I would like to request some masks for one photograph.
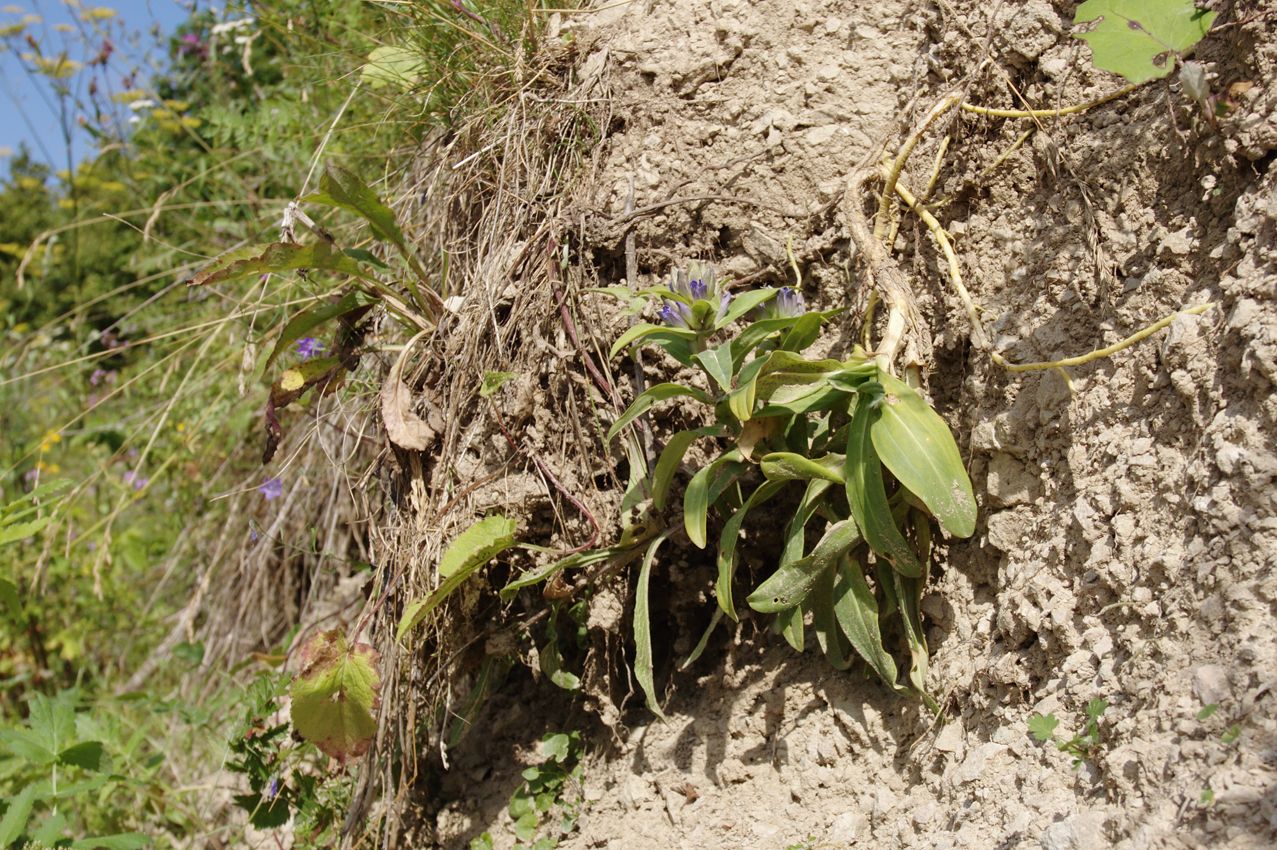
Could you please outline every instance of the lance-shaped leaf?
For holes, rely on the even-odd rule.
[[[648,546],[643,558],[635,593],[634,619],[635,651],[635,675],[644,693],[647,707],[660,718],[665,716],[657,701],[654,679],[651,633],[649,591],[651,569],[657,552],[669,535],[669,530],[655,537]]]
[[[768,356],[767,361],[758,378],[758,396],[764,400],[769,399],[776,390],[783,386],[813,384],[823,382],[828,374],[842,370],[844,365],[839,361],[830,359],[822,360],[809,360],[794,352],[779,350]]]
[[[671,436],[659,457],[652,474],[652,504],[655,509],[663,510],[667,504],[668,493],[674,477],[687,451],[696,440],[710,436],[723,436],[725,432],[724,426],[714,425],[679,432]]]
[[[515,545],[516,521],[500,515],[494,515],[478,521],[457,537],[443,554],[439,566],[440,577],[444,579],[441,585],[427,597],[409,604],[401,617],[396,638],[402,640],[409,631],[420,622],[471,575],[502,552]]]
[[[976,505],[970,480],[953,437],[944,421],[919,394],[903,382],[885,373],[880,373],[879,379],[885,391],[877,418],[869,426],[873,447],[878,457],[899,482],[922,501],[946,531],[957,537],[968,537],[975,531]]]
[[[689,329],[643,323],[639,323],[628,330],[619,337],[610,350],[609,357],[614,357],[633,343],[646,339],[650,339],[657,342],[669,340],[693,340],[697,338],[697,333]]]
[[[869,546],[880,556],[887,559],[901,573],[913,577],[921,575],[922,569],[915,555],[897,527],[886,495],[881,463],[875,451],[870,435],[871,424],[879,415],[870,397],[862,394],[857,397],[849,428],[845,472],[847,498],[854,518]]]
[[[801,480],[822,479],[839,484],[844,484],[843,467],[846,459],[841,455],[829,454],[817,459],[812,459],[800,454],[789,452],[773,452],[760,459],[760,466],[763,473],[769,480]]]
[[[768,358],[760,357],[751,361],[741,368],[735,379],[735,385],[728,397],[728,405],[731,412],[742,423],[748,422],[752,415],[756,397],[758,376],[766,366]]]
[[[725,523],[720,535],[717,559],[716,597],[721,610],[735,621],[737,617],[734,605],[732,588],[736,566],[736,550],[739,542],[742,526],[750,511],[769,500],[783,489],[786,482],[765,482],[756,489],[741,507]]]
[[[730,344],[733,352],[734,366],[739,367],[746,356],[764,342],[780,332],[786,331],[796,323],[801,317],[778,317],[758,320],[749,325],[732,339]]]
[[[379,705],[381,678],[377,668],[379,656],[373,648],[365,644],[350,645],[341,630],[316,633],[301,650],[301,670],[290,687],[292,721],[294,728],[301,737],[315,744],[325,753],[343,763],[365,752],[378,726],[374,714]]]
[[[846,555],[839,561],[837,577],[833,591],[835,616],[839,625],[855,650],[889,687],[899,691],[897,668],[894,661],[883,645],[877,602],[873,592],[865,579],[862,566],[858,559]]]
[[[502,588],[499,595],[502,601],[508,601],[516,595],[519,590],[541,583],[563,571],[571,569],[578,569],[598,563],[635,556],[635,550],[627,546],[617,546],[577,553],[538,568],[528,570]]]
[[[358,277],[362,276],[360,264],[325,241],[305,245],[283,242],[251,245],[222,254],[188,280],[188,286],[198,286],[232,280],[256,274],[275,273],[300,269],[316,269],[332,271]]]
[[[817,642],[830,664],[837,670],[847,670],[851,663],[850,647],[837,621],[834,609],[837,569],[825,571],[819,575],[808,598],[813,616],[812,626]]]
[[[713,327],[718,330],[728,326],[737,319],[769,300],[775,297],[778,290],[771,288],[764,288],[735,294],[722,318],[715,321]]]
[[[805,628],[803,610],[800,606],[777,612],[776,616],[775,627],[793,649],[799,653],[803,652],[805,645]]]
[[[916,691],[927,698],[926,683],[928,672],[928,652],[921,624],[920,600],[924,578],[913,579],[904,577],[893,570],[885,570],[891,574],[887,585],[888,576],[880,576],[889,592],[894,598],[901,612],[905,638],[910,652],[911,661],[908,678]]]
[[[396,221],[394,214],[371,189],[349,170],[330,163],[321,177],[319,193],[308,196],[304,200],[344,209],[360,216],[368,222],[374,234],[381,240],[392,243],[404,255],[409,252],[402,231]]]
[[[848,519],[831,525],[810,555],[782,566],[746,599],[751,608],[762,613],[773,613],[802,605],[823,573],[835,568],[840,558],[861,540],[854,521]]]
[[[713,400],[701,390],[675,383],[662,383],[650,387],[642,392],[621,415],[607,432],[606,441],[610,442],[627,426],[657,403],[676,397],[687,396],[708,404]]]
[[[740,462],[742,457],[740,450],[732,449],[698,471],[690,481],[684,496],[684,525],[690,540],[698,548],[705,548],[707,517],[709,508],[723,491],[728,482],[738,477],[744,469]]]
[[[801,352],[810,346],[818,338],[825,316],[819,313],[806,313],[799,317],[798,321],[788,330],[780,346],[782,350],[793,352]]]

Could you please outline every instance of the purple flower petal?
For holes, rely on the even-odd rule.
[[[275,499],[282,495],[283,491],[283,485],[281,480],[276,477],[269,477],[256,490],[268,501]]]

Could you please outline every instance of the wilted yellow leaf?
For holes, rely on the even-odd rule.
[[[284,372],[280,379],[280,388],[285,391],[293,391],[303,387],[305,383],[305,379],[301,372],[297,370],[290,369]]]

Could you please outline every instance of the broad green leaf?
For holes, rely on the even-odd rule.
[[[837,578],[834,589],[834,609],[837,622],[855,650],[888,686],[898,691],[897,669],[894,661],[883,645],[876,598],[865,579],[860,561],[846,555],[839,561]]]
[[[779,350],[768,356],[767,362],[758,378],[758,396],[766,401],[781,387],[791,385],[806,385],[824,382],[828,374],[842,370],[843,364],[839,361],[830,359],[822,360],[809,360],[794,352]]]
[[[102,742],[88,741],[76,744],[61,751],[58,756],[58,762],[64,765],[75,766],[95,772],[102,771],[105,759],[105,750]]]
[[[741,423],[745,423],[751,418],[756,399],[758,375],[766,367],[769,357],[760,357],[754,359],[741,368],[735,379],[735,387],[729,395],[728,400],[729,409]]]
[[[357,262],[322,240],[313,244],[275,243],[251,245],[220,255],[191,278],[187,285],[198,286],[228,281],[256,274],[277,273],[305,268],[332,271],[358,277],[362,276],[362,269]]]
[[[709,436],[719,437],[725,434],[724,426],[715,425],[682,431],[671,436],[659,457],[652,474],[652,506],[659,511],[666,507],[669,489],[687,451],[696,440]]]
[[[885,391],[878,409],[880,415],[869,425],[874,450],[881,461],[902,485],[922,501],[944,529],[956,537],[967,538],[974,532],[976,521],[976,505],[970,480],[953,437],[946,424],[918,393],[903,382],[883,372],[878,377]]]
[[[1196,8],[1191,0],[1088,0],[1077,8],[1074,24],[1097,22],[1090,31],[1076,34],[1090,45],[1096,67],[1118,73],[1134,84],[1166,76],[1174,69],[1176,55],[1185,53],[1206,35],[1216,16],[1215,12]]]
[[[821,384],[813,385],[791,385],[778,387],[768,398],[765,405],[754,413],[754,418],[761,418],[809,413],[845,407],[849,392]]]
[[[397,639],[401,641],[409,632],[477,570],[503,551],[515,545],[514,534],[517,526],[515,521],[500,515],[494,515],[478,521],[457,537],[444,553],[439,563],[439,574],[445,581],[425,599],[417,600],[407,606],[401,618],[397,632]]]
[[[424,58],[419,52],[402,47],[382,46],[371,51],[361,70],[361,79],[371,88],[375,89],[390,86],[405,90],[409,89],[418,83],[427,66]]]
[[[301,669],[290,688],[292,725],[301,737],[315,744],[321,751],[343,763],[365,752],[378,726],[374,713],[378,707],[381,681],[377,666],[380,658],[373,648],[365,644],[350,645],[342,631],[317,632],[301,649]]]
[[[772,482],[768,481],[759,486],[746,501],[726,522],[720,535],[717,557],[716,597],[721,610],[733,620],[737,619],[734,604],[732,587],[736,566],[736,549],[740,539],[742,525],[752,509],[763,504],[777,494],[785,486],[786,482]]]
[[[1053,714],[1043,715],[1035,712],[1028,720],[1027,724],[1030,733],[1038,742],[1049,743],[1054,737],[1055,731],[1059,724],[1058,718]]]
[[[872,423],[879,415],[868,396],[860,395],[856,401],[848,433],[845,475],[847,497],[852,513],[866,541],[877,554],[887,560],[904,575],[915,577],[921,575],[922,569],[915,555],[897,527],[886,495],[881,463],[876,454],[870,435]]]
[[[8,806],[3,817],[0,821],[0,847],[11,847],[24,833],[31,814],[37,789],[36,785],[28,785],[22,790],[7,800]]]
[[[562,689],[572,691],[579,690],[581,685],[579,677],[564,668],[557,640],[552,638],[546,646],[539,652],[540,669],[550,680],[553,684]]]
[[[802,606],[779,611],[776,615],[776,627],[789,645],[796,651],[800,653],[804,651],[805,645],[805,627]]]
[[[762,613],[774,613],[802,605],[822,574],[835,568],[840,558],[861,540],[853,519],[847,519],[829,527],[810,555],[782,566],[746,599],[751,608]]]
[[[793,326],[789,329],[780,345],[780,349],[794,352],[800,352],[806,349],[818,338],[824,319],[823,315],[818,313],[806,313],[799,317]]]
[[[344,209],[360,216],[367,221],[376,237],[392,244],[405,256],[410,254],[402,231],[396,221],[394,213],[382,201],[374,191],[352,172],[329,162],[320,180],[320,192],[304,199]]]
[[[263,368],[268,371],[275,360],[291,346],[314,329],[333,319],[359,308],[367,303],[367,299],[356,292],[350,292],[334,303],[329,303],[297,314],[286,324]]]
[[[661,383],[648,388],[641,393],[622,414],[610,428],[605,439],[610,442],[627,426],[658,402],[681,396],[691,397],[708,404],[713,400],[701,390],[674,383]]]
[[[478,395],[482,398],[488,398],[492,396],[507,382],[517,377],[516,373],[501,371],[489,371],[484,374]]]
[[[801,480],[822,479],[839,484],[845,484],[843,469],[845,459],[842,455],[830,454],[816,460],[791,452],[773,452],[760,459],[761,470],[768,480]]]
[[[717,320],[714,324],[714,329],[718,330],[728,326],[737,319],[774,297],[778,290],[771,288],[764,288],[735,294],[722,318]]]
[[[800,317],[778,317],[767,319],[761,319],[749,325],[731,340],[731,346],[735,365],[739,366],[748,354],[772,336],[782,331],[786,331],[796,323]]]
[[[667,530],[653,539],[645,552],[636,587],[634,613],[635,655],[635,675],[645,695],[647,708],[663,720],[665,716],[658,703],[654,682],[650,614],[649,589],[651,569],[657,552],[671,532]]]
[[[609,352],[609,357],[614,357],[633,343],[649,338],[664,339],[678,339],[693,340],[697,338],[696,332],[689,329],[665,326],[648,323],[639,323],[622,334],[613,345]]]
[[[721,487],[715,488],[718,474],[729,464],[739,463],[741,456],[739,450],[730,450],[698,471],[690,481],[684,496],[684,524],[690,541],[698,548],[704,548],[706,544],[706,530],[708,509],[714,501],[711,496],[714,489],[721,491]]]
[[[733,363],[730,343],[725,343],[721,345],[695,354],[694,358],[724,393],[732,390]]]

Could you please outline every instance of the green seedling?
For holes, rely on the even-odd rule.
[[[809,620],[817,644],[835,667],[845,670],[857,655],[893,690],[925,696],[927,653],[918,606],[929,574],[933,519],[953,537],[967,537],[974,531],[976,508],[969,480],[949,428],[919,394],[859,348],[844,360],[805,356],[835,312],[808,311],[800,293],[788,288],[730,292],[708,266],[694,265],[664,285],[637,293],[658,303],[659,323],[640,323],[622,335],[611,349],[614,356],[638,345],[653,345],[700,375],[697,383],[663,383],[645,389],[614,422],[606,439],[620,438],[644,413],[672,399],[687,399],[701,406],[709,423],[670,435],[650,471],[632,484],[630,499],[640,509],[615,546],[570,557],[516,580],[505,593],[588,563],[641,558],[635,601],[636,675],[652,711],[659,714],[652,667],[649,585],[663,543],[680,533],[696,548],[712,548],[717,567],[715,619],[738,619],[739,544],[752,527],[783,527],[783,544],[744,603],[759,613],[775,615],[776,628],[797,651],[804,649]],[[900,681],[895,659],[883,642],[890,620],[896,620],[910,658],[906,683]],[[679,511],[675,484],[694,445],[708,446],[708,459],[690,471]],[[770,508],[784,492],[799,499],[796,510],[778,519]],[[618,287],[613,293],[629,301],[635,293]]]
[[[1074,737],[1066,739],[1055,734],[1060,721],[1053,713],[1045,715],[1035,713],[1028,720],[1029,733],[1040,743],[1053,743],[1057,749],[1072,756],[1074,769],[1091,759],[1101,744],[1099,720],[1110,704],[1105,700],[1096,698],[1089,701],[1086,707],[1086,720],[1082,730]]]
[[[580,763],[581,749],[580,733],[574,732],[548,734],[541,742],[542,763],[525,769],[522,774],[524,782],[512,797],[508,808],[517,842],[516,847],[525,850],[550,850],[558,846],[559,841],[574,832],[581,812],[583,767]],[[491,836],[481,836],[471,843],[472,848],[492,847]]]

